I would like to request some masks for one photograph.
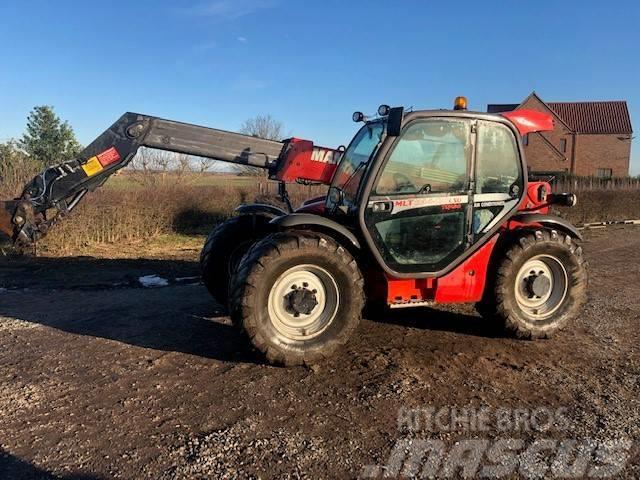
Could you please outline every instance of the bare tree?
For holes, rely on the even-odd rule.
[[[130,167],[133,173],[133,178],[139,183],[146,186],[168,185],[167,184],[175,185],[183,183],[187,180],[194,171],[191,159],[189,155],[147,148],[141,148],[131,162]]]
[[[216,160],[204,157],[195,157],[195,160],[197,160],[197,172],[200,173],[205,173],[211,170],[211,168],[215,165],[216,161]]]
[[[243,122],[240,129],[240,133],[270,140],[281,141],[284,137],[284,127],[283,123],[273,118],[269,113],[265,115],[258,115]],[[246,175],[259,176],[264,175],[264,171],[255,167],[239,165],[236,170]]]
[[[245,121],[240,128],[240,133],[270,140],[281,141],[284,136],[284,127],[283,123],[275,119],[269,114],[265,115],[258,115]]]

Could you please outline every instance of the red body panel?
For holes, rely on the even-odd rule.
[[[398,279],[387,276],[387,302],[389,305],[396,304],[410,304],[413,302],[421,302],[433,300],[434,295],[435,278],[413,279]]]
[[[533,212],[538,213],[547,214],[549,210],[549,204],[546,200],[546,196],[551,192],[551,185],[547,182],[530,182],[527,187],[527,191],[520,204],[518,210],[533,213]],[[543,189],[546,194],[541,197],[541,189]]]
[[[493,251],[500,234],[496,235],[465,261],[450,273],[438,279],[437,280],[437,286],[434,299],[438,303],[448,303],[477,302],[481,300],[484,290],[489,262]]]
[[[554,129],[554,123],[553,118],[551,115],[531,110],[514,110],[514,111],[502,113],[501,115],[510,120],[517,128],[521,135],[525,135],[529,133],[544,131],[550,131]]]
[[[293,138],[286,141],[286,145],[280,160],[278,163],[278,168],[271,178],[280,181],[289,182],[306,181],[325,184],[330,184],[331,180],[336,169],[341,156],[340,151],[324,147],[314,146],[313,142],[296,138]]]
[[[392,305],[404,304],[409,305],[415,302],[425,302],[434,301],[438,303],[453,303],[476,302],[481,299],[484,289],[489,261],[499,235],[497,234],[474,254],[451,272],[439,278],[407,279],[398,279],[387,277],[387,304]]]

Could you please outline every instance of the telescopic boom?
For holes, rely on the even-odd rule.
[[[281,142],[134,113],[125,113],[108,129],[83,150],[77,158],[45,169],[26,185],[20,198],[6,202],[0,202],[0,229],[12,238],[13,242],[22,245],[28,245],[45,235],[49,227],[62,216],[74,209],[87,192],[92,191],[102,185],[113,173],[129,164],[140,147],[147,147],[266,169],[270,178],[281,181],[303,181],[328,183],[339,159],[339,152],[322,147],[314,147],[312,142],[293,138]]]

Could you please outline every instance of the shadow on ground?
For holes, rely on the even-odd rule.
[[[449,332],[485,338],[505,338],[506,334],[497,322],[480,317],[470,305],[459,306],[453,305],[449,306],[401,308],[397,309],[379,308],[375,309],[369,308],[365,311],[365,318],[379,322],[417,329]]]
[[[103,478],[99,476],[79,474],[67,474],[63,475],[50,473],[37,467],[6,452],[0,448],[0,478],[10,480],[99,480]]]
[[[196,261],[177,259],[158,259],[136,258],[109,259],[86,256],[72,257],[33,257],[24,255],[0,257],[0,287],[10,289],[43,289],[47,290],[62,289],[78,289],[95,290],[101,288],[116,288],[120,282],[136,281],[141,276],[153,274],[166,278],[181,278],[199,275],[199,267]]]
[[[214,301],[199,282],[197,262],[181,260],[125,259],[106,259],[87,257],[59,258],[24,258],[0,262],[0,286],[6,290],[0,294],[0,315],[46,326],[70,333],[108,339],[140,347],[164,351],[180,352],[224,361],[262,363],[261,358],[251,350],[242,334],[227,321],[225,309]],[[145,275],[156,275],[170,281],[169,287],[143,288],[138,279]]]
[[[197,280],[198,267],[196,262],[184,260],[124,259],[107,259],[88,257],[56,258],[23,258],[4,260],[0,266],[0,286],[9,289],[0,295],[0,315],[43,325],[74,334],[104,338],[135,346],[164,351],[178,352],[230,362],[264,363],[262,358],[251,349],[242,333],[229,324],[224,308],[215,302]],[[468,313],[423,307],[418,308],[390,310],[369,308],[365,317],[380,323],[399,325],[404,327],[451,332],[473,336],[495,338],[503,336],[500,331],[467,309]],[[144,275],[157,275],[172,282],[168,287],[143,288],[137,279]],[[185,279],[191,282],[186,284],[175,281]]]

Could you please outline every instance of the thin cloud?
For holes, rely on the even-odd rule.
[[[243,44],[247,44],[248,43],[248,39],[247,38],[243,36],[239,36],[238,38],[237,36],[237,41]]]
[[[273,8],[277,2],[276,0],[212,0],[183,10],[183,12],[191,15],[210,18],[220,20],[232,20],[252,14],[258,11]]]

